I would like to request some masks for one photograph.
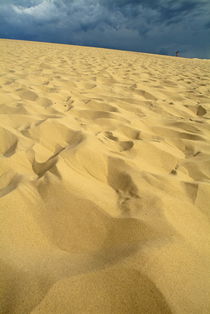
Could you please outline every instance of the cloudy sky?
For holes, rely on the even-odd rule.
[[[174,55],[175,51],[178,49],[181,55],[187,57],[210,58],[210,0],[0,0],[0,38],[7,38],[61,43],[92,46],[112,48],[145,52]]]

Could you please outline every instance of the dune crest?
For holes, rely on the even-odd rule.
[[[0,40],[0,225],[0,314],[97,313],[105,314],[170,313],[185,314],[210,313],[210,265],[210,88],[210,61],[95,48],[9,40]]]

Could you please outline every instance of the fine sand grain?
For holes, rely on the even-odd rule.
[[[24,41],[0,40],[0,296],[0,314],[7,314],[64,314],[159,314],[210,314],[210,60],[189,59],[122,51]]]

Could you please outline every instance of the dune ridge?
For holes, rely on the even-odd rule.
[[[0,39],[0,220],[0,313],[30,314],[71,313],[120,313],[170,313],[187,314],[210,313],[210,137],[210,61],[95,48]]]

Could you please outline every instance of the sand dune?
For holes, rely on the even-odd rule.
[[[210,313],[210,124],[210,60],[187,59],[122,51],[23,41],[0,40],[0,221],[0,313],[32,314],[70,313],[121,314],[150,313],[204,314]]]

